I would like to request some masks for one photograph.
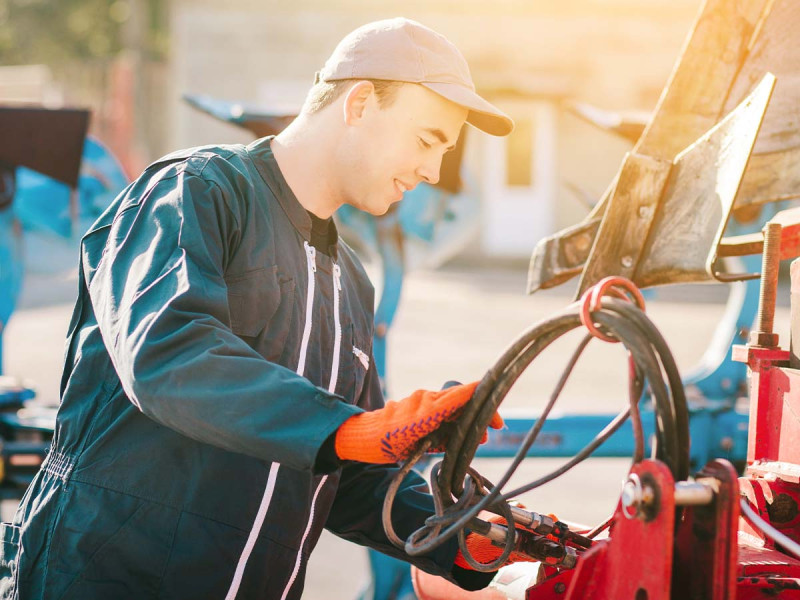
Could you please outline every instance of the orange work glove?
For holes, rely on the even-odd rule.
[[[419,441],[440,427],[442,423],[453,420],[459,411],[471,398],[478,384],[474,383],[458,385],[439,391],[419,390],[401,401],[389,402],[381,409],[352,416],[338,428],[335,438],[335,450],[340,459],[377,464],[388,464],[407,458],[413,451]],[[503,425],[502,418],[496,414],[489,426],[500,429]]]
[[[503,553],[503,548],[495,545],[487,538],[476,533],[469,533],[466,537],[466,546],[472,556],[479,562],[484,564],[488,564],[497,559]],[[512,552],[504,564],[505,565],[523,561],[533,561],[536,560],[524,554],[517,552]],[[454,564],[465,569],[472,570],[472,568],[465,559],[459,548],[455,558]],[[499,516],[495,516],[489,519],[489,522],[503,525],[507,525],[506,519]],[[516,526],[517,530],[531,531],[528,529],[518,524]],[[554,522],[558,520],[556,516],[551,514],[550,517]]]

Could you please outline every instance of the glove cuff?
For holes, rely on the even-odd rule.
[[[341,459],[376,464],[386,464],[396,462],[381,451],[381,445],[375,442],[380,436],[380,428],[374,417],[374,413],[361,413],[352,416],[343,422],[336,432],[334,446],[337,456]]]

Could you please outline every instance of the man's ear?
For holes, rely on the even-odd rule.
[[[354,125],[363,119],[365,113],[371,101],[374,101],[374,86],[372,82],[364,80],[360,81],[350,88],[345,98],[343,106],[345,124],[350,125]]]

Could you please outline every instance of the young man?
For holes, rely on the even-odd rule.
[[[454,542],[413,560],[386,540],[380,518],[383,496],[397,460],[471,398],[474,384],[433,392],[420,391],[385,408],[371,357],[373,290],[353,252],[340,242],[330,216],[343,202],[379,215],[421,181],[436,182],[443,153],[453,147],[465,120],[491,133],[508,134],[512,121],[475,94],[465,60],[445,38],[412,21],[397,19],[369,24],[346,36],[324,67],[301,115],[281,135],[244,146],[208,147],[176,153],[153,164],[120,195],[82,240],[79,297],[69,330],[61,403],[51,451],[22,502],[14,523],[2,525],[4,597],[104,599],[181,598],[300,599],[307,559],[324,527],[343,537],[402,558],[470,589],[487,585],[488,576],[454,565],[458,551]],[[406,479],[395,504],[394,521],[400,535],[407,536],[432,512],[431,498],[413,474]]]

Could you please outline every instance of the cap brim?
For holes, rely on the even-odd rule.
[[[494,136],[505,136],[511,133],[515,127],[512,119],[493,105],[468,88],[457,84],[434,82],[423,82],[422,85],[441,96],[469,110],[467,122],[479,129]]]

